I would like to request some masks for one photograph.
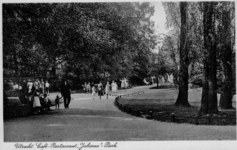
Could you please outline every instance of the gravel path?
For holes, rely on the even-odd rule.
[[[59,110],[54,110],[45,115],[32,116],[28,117],[11,119],[4,121],[4,142],[37,142],[41,141],[45,142],[60,141],[147,141],[170,140],[236,140],[236,126],[208,126],[185,124],[179,124],[162,122],[144,119],[135,117],[122,112],[114,106],[114,97],[98,99],[98,96],[94,100],[90,94],[72,94],[73,100],[70,105],[70,109],[63,109],[63,105],[62,103]],[[168,93],[164,94],[164,90],[150,90],[148,85],[141,87],[137,87],[124,91],[118,91],[121,93],[119,94],[130,93],[137,91],[145,91],[147,96],[143,95],[143,98],[149,99],[155,95],[159,94],[167,98]],[[50,94],[53,99],[57,93]]]

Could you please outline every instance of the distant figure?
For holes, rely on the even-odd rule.
[[[69,84],[66,79],[63,79],[63,81],[61,85],[61,94],[64,100],[64,105],[65,109],[69,108],[69,106],[71,98],[71,88]]]
[[[87,90],[87,83],[85,81],[85,84],[83,86],[83,90],[86,94]]]
[[[90,82],[88,82],[87,87],[87,93],[90,93],[91,89]]]
[[[121,82],[121,89],[125,89],[125,79],[122,79]]]
[[[49,89],[50,85],[46,79],[45,88],[45,93],[49,94]]]
[[[129,85],[128,86],[128,81],[125,77],[124,79],[125,89],[127,89]]]
[[[36,78],[34,82],[34,86],[36,90],[38,90],[40,85],[39,80]]]
[[[38,90],[37,89],[34,93],[33,98],[33,104],[34,112],[35,114],[39,114],[40,112],[40,110],[41,106],[39,97],[40,95]]]
[[[96,93],[96,89],[94,83],[92,86],[92,92],[93,100]]]
[[[19,89],[19,85],[15,82],[13,86],[14,91],[15,90],[18,90]]]
[[[105,88],[105,93],[107,97],[108,100],[109,90],[110,92],[110,85],[108,81]]]
[[[98,94],[101,100],[101,96],[103,96],[103,85],[101,81],[100,82],[98,85]]]
[[[39,85],[41,93],[45,93],[45,84],[43,80],[44,79],[41,79],[40,86]]]
[[[28,94],[32,92],[33,86],[33,81],[32,83],[31,79],[29,79],[27,84]]]
[[[43,100],[44,105],[44,109],[51,110],[50,108],[52,105],[50,100],[47,94],[43,94],[44,96],[44,102]]]
[[[112,92],[113,96],[117,96],[117,87],[118,89],[116,82],[112,81],[112,85],[111,83],[112,88]]]
[[[18,90],[22,90],[22,87],[20,83],[18,86]]]
[[[60,105],[60,100],[62,97],[60,99],[58,95],[57,94],[55,101],[55,109],[59,109]]]

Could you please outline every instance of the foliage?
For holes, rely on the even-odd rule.
[[[4,56],[3,60],[4,76],[45,76],[49,73],[51,77],[60,75],[75,78],[79,78],[85,81],[100,78],[106,78],[115,79],[125,77],[138,76],[142,78],[147,76],[149,65],[150,50],[155,48],[156,42],[156,37],[154,34],[154,24],[150,19],[154,12],[154,8],[150,7],[149,3],[55,3],[51,4],[49,3],[23,4],[3,4],[3,52]]]

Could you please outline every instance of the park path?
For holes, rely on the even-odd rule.
[[[146,141],[169,140],[236,140],[236,126],[209,126],[185,124],[179,124],[162,122],[135,117],[120,111],[113,105],[115,97],[110,97],[107,100],[104,96],[102,99],[93,99],[91,94],[72,94],[73,99],[69,109],[63,109],[63,104],[60,105],[60,110],[54,110],[45,115],[32,116],[21,118],[16,118],[4,121],[4,142],[28,142],[32,141],[35,142],[42,141],[46,142],[53,141]],[[124,91],[119,91],[119,94],[131,93],[137,91],[145,91],[144,98],[148,97],[150,98],[157,93],[164,97],[164,90],[154,90],[148,89],[152,86],[143,86],[141,87],[137,87]],[[54,97],[59,93],[52,93],[50,97]],[[168,93],[167,97],[171,96],[176,97],[173,95]]]

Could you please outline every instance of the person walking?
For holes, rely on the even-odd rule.
[[[94,84],[92,84],[92,95],[94,100],[94,97],[96,93],[96,89]]]
[[[49,94],[49,89],[50,85],[46,79],[45,88],[45,93]]]
[[[101,81],[100,82],[98,85],[98,94],[101,100],[101,96],[103,95],[103,85]]]
[[[64,105],[65,109],[69,108],[69,106],[71,98],[71,88],[67,80],[65,79],[63,79],[63,81],[61,85],[61,94],[64,100]]]
[[[113,80],[111,85],[112,87],[112,92],[113,96],[117,96],[117,83],[114,81]]]
[[[121,89],[125,89],[125,79],[122,79],[121,82]]]
[[[89,83],[88,81],[87,88],[87,93],[90,93],[91,89],[90,81]]]
[[[81,86],[83,86],[83,90],[86,94],[87,92],[87,84],[86,81],[84,85]]]
[[[108,100],[109,90],[110,92],[110,85],[108,81],[105,88],[105,93],[107,97]]]

